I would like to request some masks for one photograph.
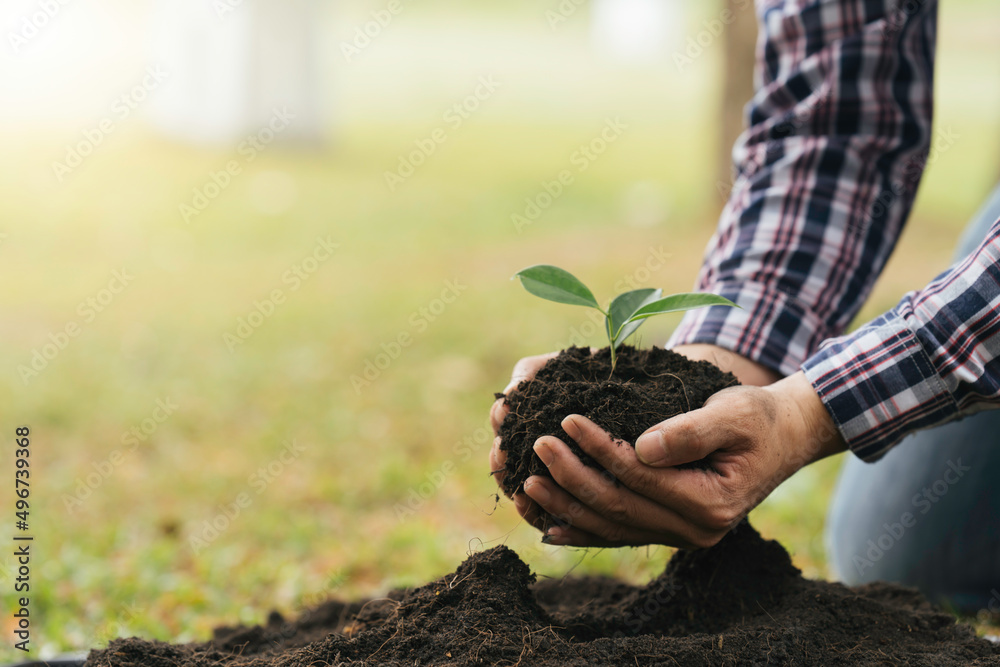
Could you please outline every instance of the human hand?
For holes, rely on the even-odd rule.
[[[493,444],[489,453],[490,470],[497,484],[501,489],[504,475],[504,467],[506,460],[506,453],[500,450],[500,440],[499,432],[501,424],[509,411],[504,398],[498,398],[490,408],[490,420],[495,435]],[[510,381],[503,391],[505,395],[515,388],[523,381],[531,378],[551,359],[558,355],[558,351],[549,353],[522,358],[515,364]],[[528,503],[527,499],[522,498],[514,498],[516,506],[520,507]]]
[[[601,471],[583,464],[560,439],[550,436],[538,439],[534,449],[553,477],[531,476],[524,485],[525,498],[514,502],[524,518],[540,528],[538,507],[562,524],[548,529],[544,540],[552,544],[580,546],[614,546],[660,544],[690,548],[708,547],[718,542],[734,525],[790,475],[807,464],[846,448],[826,409],[801,371],[764,388],[742,386],[726,389],[709,398],[704,407],[667,420],[649,429],[637,440],[635,448],[618,444],[603,430],[582,416],[570,415],[562,423],[564,431],[605,470]],[[703,459],[711,466],[707,469],[674,467]]]
[[[676,347],[672,350],[696,361],[709,361],[724,371],[733,373],[743,385],[763,386],[770,384],[781,378],[778,374],[765,366],[719,346],[708,344],[689,344]],[[499,428],[509,411],[502,397],[491,406],[490,417],[495,437],[489,453],[490,470],[498,486],[502,488],[506,455],[500,448]],[[531,378],[551,359],[557,356],[557,351],[521,359],[515,364],[510,381],[504,390],[504,394],[515,388],[523,381]],[[539,518],[542,514],[534,501],[521,491],[512,496],[517,512],[530,523],[542,527]],[[592,354],[597,349],[591,348]]]
[[[743,385],[763,386],[781,379],[778,374],[764,366],[747,358],[718,346],[709,344],[689,344],[678,346],[672,350],[696,361],[709,361],[724,371],[733,373]],[[499,435],[500,426],[509,411],[503,398],[495,400],[490,409],[490,419],[495,437],[489,455],[490,469],[498,485],[501,485],[506,454],[499,449],[500,440]],[[558,351],[522,358],[515,364],[510,381],[503,391],[504,395],[515,388],[523,381],[531,378],[551,359],[558,355]],[[592,353],[596,352],[596,348],[591,348]]]
[[[675,347],[673,351],[683,355],[694,361],[708,361],[724,371],[732,373],[743,385],[764,386],[781,379],[778,374],[765,366],[717,345],[694,343]],[[507,459],[506,453],[500,450],[500,426],[509,411],[503,398],[496,400],[490,409],[490,421],[493,426],[493,443],[489,455],[490,469],[498,487],[503,488],[504,466]],[[504,389],[504,395],[525,380],[532,378],[549,360],[556,356],[559,352],[550,352],[520,359],[514,366],[510,381]],[[516,511],[527,521],[541,529],[542,525],[540,518],[543,514],[532,498],[521,491],[512,497]],[[597,350],[591,348],[592,353]]]

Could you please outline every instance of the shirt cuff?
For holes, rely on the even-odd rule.
[[[953,419],[960,412],[959,406],[935,368],[927,352],[903,315],[893,309],[851,334],[826,341],[817,352],[803,363],[802,369],[829,412],[851,451],[865,461],[877,460],[909,433]]]
[[[741,308],[717,306],[688,311],[666,346],[673,347],[683,344],[702,343],[717,345],[762,364],[785,376],[795,373],[811,352],[825,336],[826,326],[813,312],[785,293],[760,283],[717,283],[702,290],[725,296]]]

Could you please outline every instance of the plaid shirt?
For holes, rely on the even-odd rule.
[[[848,336],[839,337],[857,313],[894,247],[912,205],[931,143],[932,93],[937,0],[757,0],[761,27],[754,97],[748,106],[748,129],[734,147],[735,179],[717,230],[709,244],[696,288],[724,295],[743,307],[701,309],[687,314],[669,344],[702,342],[720,345],[787,375],[803,368],[853,451],[866,460],[876,459],[908,433],[951,420],[1000,401],[1000,226],[996,225],[977,251],[920,291],[907,294],[897,307]]]

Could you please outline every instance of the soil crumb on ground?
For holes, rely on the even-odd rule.
[[[525,480],[532,475],[549,475],[548,470],[533,452],[533,445],[539,437],[550,435],[558,437],[588,465],[598,465],[562,430],[561,423],[568,414],[579,414],[588,418],[615,438],[634,445],[637,438],[650,427],[673,416],[701,407],[712,394],[738,383],[735,377],[708,362],[696,362],[669,350],[659,348],[643,349],[623,345],[617,352],[617,361],[613,375],[609,347],[592,354],[588,348],[572,347],[564,350],[538,371],[534,378],[523,382],[505,397],[510,411],[500,428],[501,450],[507,453],[502,488],[509,497],[521,489]]]
[[[673,665],[903,665],[945,667],[956,665],[1000,665],[1000,647],[976,637],[973,630],[932,606],[914,590],[879,583],[856,588],[803,579],[779,543],[763,539],[745,521],[713,548],[696,551],[677,551],[661,576],[642,587],[602,577],[571,577],[538,581],[516,554],[503,545],[471,555],[456,571],[417,589],[393,591],[387,598],[355,602],[328,601],[290,621],[273,612],[264,626],[219,628],[210,642],[178,645],[132,638],[114,640],[107,649],[91,652],[86,667],[272,667],[462,665]]]

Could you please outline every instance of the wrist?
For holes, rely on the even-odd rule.
[[[709,361],[725,372],[729,372],[736,376],[741,384],[749,386],[766,386],[778,381],[783,377],[776,371],[755,361],[717,345],[704,343],[692,343],[674,346],[672,350],[696,361]]]
[[[846,450],[846,444],[831,415],[803,372],[799,371],[763,389],[774,395],[781,419],[787,424],[782,431],[788,439],[789,448],[786,459],[789,474],[811,463]]]

